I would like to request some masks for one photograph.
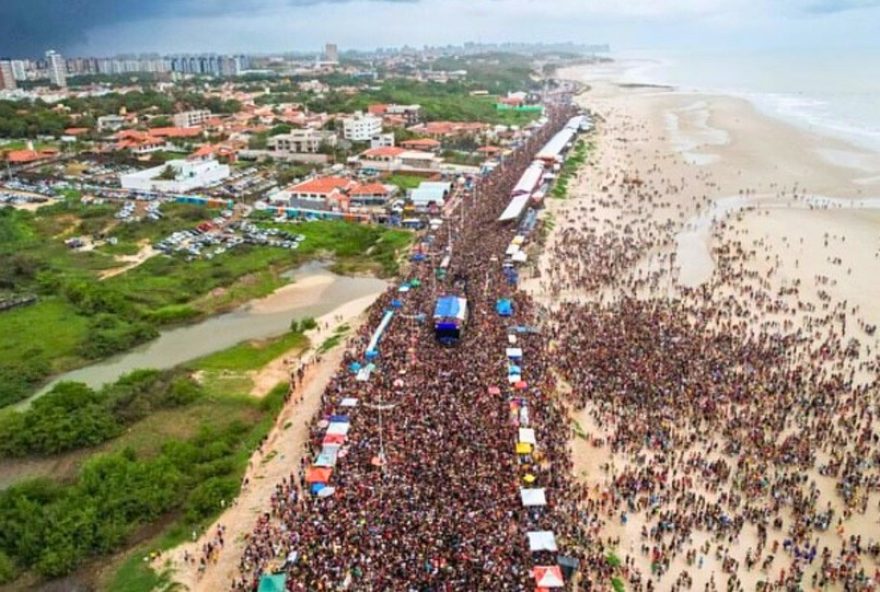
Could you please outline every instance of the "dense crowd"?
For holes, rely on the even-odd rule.
[[[532,565],[556,563],[556,553],[530,553],[525,532],[532,530],[553,530],[560,545],[588,537],[580,525],[577,497],[585,495],[569,478],[571,466],[567,451],[567,419],[550,397],[553,386],[542,335],[522,334],[517,345],[523,349],[525,389],[514,392],[507,379],[508,324],[535,324],[533,304],[504,278],[500,259],[516,230],[495,221],[508,202],[510,191],[538,148],[572,115],[568,108],[552,110],[550,120],[461,200],[464,210],[433,236],[430,247],[437,260],[451,249],[452,257],[446,285],[434,278],[432,264],[413,265],[407,279],[420,279],[420,287],[401,295],[394,288],[380,298],[363,327],[351,340],[343,365],[323,393],[321,411],[312,421],[310,447],[298,469],[276,488],[269,510],[259,518],[240,561],[240,575],[232,585],[235,590],[254,590],[260,575],[268,570],[285,570],[290,590],[329,590],[344,585],[361,590],[533,590]],[[420,312],[430,319],[435,298],[447,291],[455,281],[466,282],[470,315],[464,339],[454,348],[436,344],[431,323],[415,320]],[[329,417],[350,415],[352,428],[329,483],[335,492],[327,498],[308,494],[307,463],[319,453]],[[358,381],[348,366],[362,359],[371,333],[395,298],[404,304],[380,342],[377,366],[367,381]],[[517,456],[514,451],[517,435],[509,406],[513,399],[527,401],[539,445],[531,456]],[[525,473],[547,491],[547,507],[526,510],[518,493]],[[495,302],[502,297],[514,299],[515,318],[503,320],[494,313]],[[341,408],[342,398],[358,398],[357,408]]]
[[[816,275],[813,285],[779,279],[781,264],[760,238],[748,242],[729,224],[717,223],[712,277],[698,288],[678,287],[672,297],[656,298],[656,288],[676,272],[673,244],[686,205],[694,211],[705,205],[703,196],[680,194],[672,205],[668,197],[687,189],[665,179],[653,184],[647,172],[635,183],[631,169],[609,172],[596,197],[571,207],[572,218],[548,250],[549,262],[540,281],[553,302],[547,329],[554,336],[553,359],[574,408],[586,410],[593,430],[586,436],[610,455],[581,509],[605,524],[619,523],[633,543],[623,561],[629,590],[690,589],[699,573],[705,590],[880,589],[880,538],[876,516],[880,510],[880,432],[877,427],[880,392],[876,354],[859,339],[873,334],[871,323],[851,320],[858,310],[830,296],[830,278]],[[612,299],[575,297],[611,285],[616,289]],[[637,269],[647,258],[665,258],[663,264]],[[766,275],[754,271],[758,260],[770,266]],[[804,199],[793,191],[788,199]]]

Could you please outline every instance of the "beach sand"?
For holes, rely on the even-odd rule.
[[[235,500],[231,500],[226,510],[194,541],[187,542],[159,555],[152,564],[157,573],[171,571],[173,581],[192,591],[228,590],[231,579],[238,575],[239,562],[246,544],[245,536],[250,534],[259,515],[270,507],[269,501],[278,483],[296,471],[308,441],[308,423],[320,407],[321,394],[341,363],[345,349],[343,342],[316,358],[316,348],[344,324],[356,329],[366,318],[366,311],[379,295],[375,294],[353,300],[316,319],[318,327],[306,333],[313,346],[298,359],[307,366],[304,377],[278,416],[261,449],[254,453],[245,475],[249,483]],[[284,359],[299,350],[292,350],[274,360],[256,374],[253,396],[263,396],[278,384],[289,379]],[[213,539],[219,525],[225,528],[225,545],[202,575],[198,573],[198,563],[185,563],[183,559],[185,551],[196,558],[201,557],[201,547],[207,541]],[[311,276],[289,287],[300,286],[316,280],[320,282],[324,276]]]
[[[656,245],[620,273],[624,279],[646,278],[635,296],[642,298],[678,298],[684,290],[712,281],[716,273],[716,249],[737,242],[755,251],[745,264],[748,277],[711,295],[720,306],[730,297],[749,305],[743,294],[750,285],[760,285],[774,293],[785,287],[800,286],[799,299],[821,311],[843,301],[851,312],[845,334],[860,341],[863,360],[877,354],[880,336],[868,336],[863,325],[880,320],[880,196],[880,157],[860,148],[806,131],[765,116],[742,98],[681,93],[654,87],[621,87],[607,80],[594,80],[589,70],[579,67],[559,72],[561,77],[590,82],[591,90],[579,96],[577,101],[600,117],[588,163],[570,184],[568,199],[548,199],[541,216],[553,224],[532,276],[523,287],[552,310],[561,301],[607,301],[623,297],[616,281],[600,288],[554,282],[550,274],[560,263],[553,250],[564,246],[566,229],[592,228],[597,234],[610,233],[629,236],[634,243],[644,239]],[[613,476],[634,461],[625,454],[612,452],[605,443],[608,434],[591,405],[572,415],[585,436],[571,439],[574,472],[596,497],[613,489]],[[725,554],[745,565],[746,550],[757,547],[756,529],[748,524],[735,541],[709,541],[707,533],[697,530],[688,543],[693,550],[709,544],[708,553],[698,552],[700,567],[686,565],[683,552],[677,555],[666,577],[654,583],[658,590],[669,590],[680,572],[687,570],[693,578],[693,590],[702,590],[711,579],[722,590],[728,577],[718,558]],[[650,558],[640,551],[646,511],[629,512],[624,525],[621,516],[608,517],[600,535],[619,539],[618,555],[631,557],[643,574],[651,574]],[[856,513],[844,521],[842,532],[876,540],[880,531],[880,515],[875,498],[865,514]],[[835,480],[809,471],[821,491],[820,507],[830,502],[839,517],[844,514],[843,504],[834,491]],[[621,174],[643,186],[655,188],[653,203],[637,203],[621,189]],[[737,574],[746,590],[753,590],[760,579],[776,579],[779,563],[767,573],[742,567]],[[841,534],[831,529],[813,535],[819,547],[840,548]],[[756,329],[782,322],[772,314],[755,310],[748,320]],[[769,539],[782,542],[783,531],[771,531]],[[649,273],[666,270],[661,279],[648,281]],[[718,495],[696,486],[708,500]],[[806,571],[805,586],[816,568],[815,564]]]

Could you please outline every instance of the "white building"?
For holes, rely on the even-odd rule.
[[[125,118],[119,115],[113,114],[97,117],[97,126],[99,131],[103,131],[110,130],[115,131],[122,127],[125,122]]]
[[[48,70],[50,82],[56,86],[63,88],[67,87],[66,79],[67,73],[65,60],[62,55],[52,50],[50,50],[45,53],[48,64]]]
[[[17,87],[16,78],[13,70],[12,63],[8,60],[0,60],[0,90],[15,90]]]
[[[23,81],[27,79],[26,69],[26,65],[25,61],[21,60],[12,60],[11,65],[13,72],[16,81]]]
[[[351,141],[364,142],[370,141],[373,137],[379,135],[382,131],[382,119],[378,117],[360,112],[356,112],[353,116],[349,117],[343,119],[343,137],[347,140]]]
[[[334,147],[337,142],[337,137],[335,133],[328,131],[324,131],[307,128],[305,129],[292,129],[289,133],[274,136],[270,138],[268,142],[270,150],[282,154],[313,154],[318,153],[321,148],[326,146]]]
[[[157,191],[169,193],[182,193],[219,182],[230,176],[230,167],[215,160],[171,160],[160,166],[120,176],[121,186],[125,189],[144,191]],[[174,174],[174,179],[160,179],[169,167]]]
[[[395,138],[393,133],[386,133],[373,136],[370,140],[370,148],[395,147]]]
[[[173,121],[175,127],[196,127],[201,125],[212,116],[211,111],[202,109],[203,110],[192,110],[174,114]]]

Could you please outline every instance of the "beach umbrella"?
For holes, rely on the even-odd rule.
[[[318,428],[322,429],[326,429],[329,425],[329,421],[325,419],[321,419],[323,420],[319,420],[317,424]]]
[[[421,282],[418,278],[411,280],[410,284],[412,287],[417,288],[421,286]]]
[[[530,473],[527,473],[527,474],[523,476],[523,481],[528,484],[532,484],[536,480],[536,476]]]
[[[539,587],[548,588],[559,588],[564,587],[564,583],[560,566],[535,566],[533,569],[533,575],[536,581],[536,585]]]
[[[488,389],[488,393],[491,395],[498,395],[501,393],[500,389],[496,386],[490,386]]]
[[[404,386],[404,381],[401,379],[399,378],[394,381],[393,386],[397,388],[400,388]]]
[[[527,388],[528,385],[526,381],[520,380],[514,385],[517,389],[523,389]]]

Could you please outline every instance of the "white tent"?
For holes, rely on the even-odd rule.
[[[533,531],[527,533],[530,551],[534,552],[541,551],[557,551],[557,547],[554,533],[551,531]]]
[[[521,499],[524,506],[546,506],[545,488],[521,488]]]
[[[512,255],[511,257],[514,262],[520,262],[518,263],[526,262],[528,258],[527,254],[523,251],[520,250]]]
[[[509,374],[508,376],[508,380],[510,384],[516,384],[516,383],[521,381],[522,379],[521,375],[517,374]]]
[[[350,423],[346,422],[331,422],[326,432],[327,434],[334,435],[347,435],[350,428]]]
[[[356,407],[358,404],[358,398],[346,397],[341,400],[340,405],[342,407]]]
[[[521,348],[506,348],[506,356],[512,359],[523,358],[523,353]]]
[[[533,446],[537,444],[536,437],[534,429],[530,428],[519,428],[519,434],[518,441],[528,443],[533,445]]]

